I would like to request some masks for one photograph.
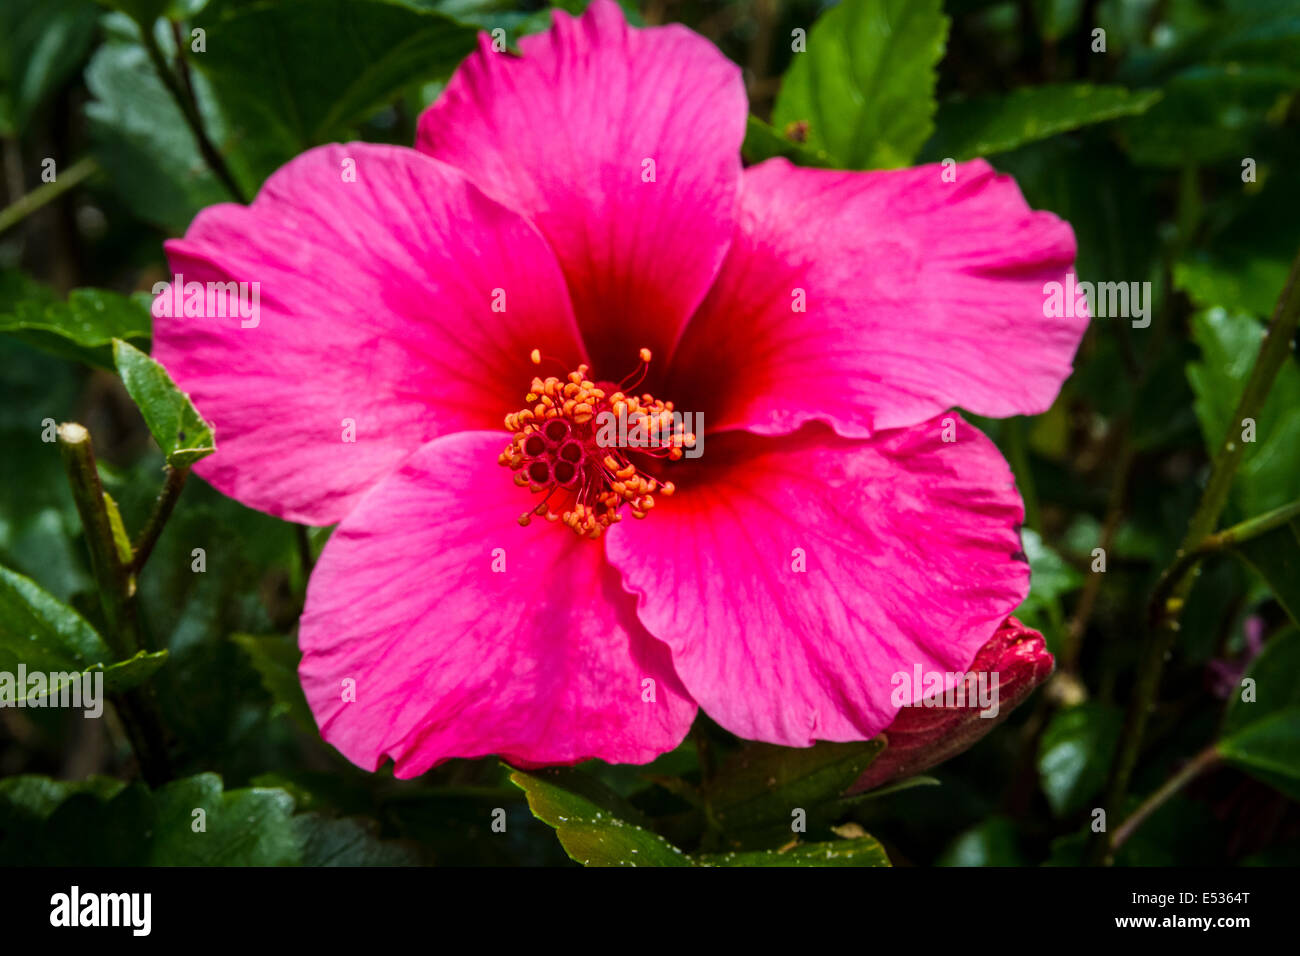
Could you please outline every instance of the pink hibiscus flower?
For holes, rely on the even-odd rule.
[[[1075,258],[1071,229],[1052,215],[1030,211],[1013,182],[979,161],[958,165],[955,184],[936,166],[868,173],[800,169],[778,159],[744,170],[739,154],[748,109],[739,68],[684,27],[630,29],[615,3],[597,0],[580,19],[557,13],[550,32],[520,40],[521,57],[494,53],[486,36],[421,119],[416,149],[354,143],[312,149],[271,176],[252,205],[208,208],[166,252],[185,282],[259,281],[261,313],[256,325],[218,317],[158,319],[154,352],[216,426],[220,449],[196,469],[218,489],[253,507],[304,524],[338,524],[312,576],[300,629],[301,679],[325,739],[365,769],[392,758],[398,777],[416,776],[444,759],[497,754],[520,765],[647,761],[681,742],[699,707],[736,735],[786,745],[871,738],[895,720],[891,674],[964,671],[1028,591],[1018,532],[1023,510],[1009,470],[992,443],[949,408],[999,416],[1045,411],[1067,374],[1086,320],[1043,317],[1043,283],[1062,279]],[[593,416],[613,410],[699,414],[705,426],[639,451],[596,441]]]

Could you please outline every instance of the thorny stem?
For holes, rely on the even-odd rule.
[[[198,107],[186,73],[186,85],[189,90],[182,86],[176,75],[169,66],[165,56],[153,32],[152,24],[139,23],[142,42],[158,75],[179,107],[196,140],[203,159],[239,203],[247,204],[248,200],[216,148],[207,135]]]
[[[99,164],[92,157],[85,157],[73,164],[51,182],[43,184],[20,197],[0,212],[0,233],[4,232],[37,210],[46,205],[99,171]]]
[[[140,573],[169,518],[188,478],[189,467],[176,468],[169,465],[166,469],[165,481],[146,524],[133,547],[133,559],[129,569],[131,574],[136,575]]]
[[[1111,853],[1117,851],[1146,819],[1192,780],[1219,761],[1220,756],[1216,746],[1212,745],[1203,750],[1193,758],[1141,804],[1115,831],[1111,841]]]
[[[112,652],[120,659],[130,658],[140,650],[140,634],[135,604],[136,585],[130,562],[119,553],[108,510],[107,497],[100,482],[89,432],[79,423],[63,423],[57,429],[59,445],[90,554],[91,566],[108,626],[105,638]],[[163,735],[152,696],[146,688],[136,688],[113,698],[146,781],[154,787],[171,777]]]
[[[1160,602],[1153,608],[1148,635],[1115,760],[1112,765],[1103,806],[1117,813],[1122,808],[1140,749],[1148,716],[1154,706],[1165,659],[1169,654],[1180,630],[1180,613],[1193,586],[1194,576],[1189,573],[1196,561],[1184,557],[1199,550],[1212,535],[1226,502],[1244,450],[1237,431],[1245,419],[1256,417],[1284,361],[1291,355],[1292,343],[1300,323],[1300,253],[1292,265],[1247,383],[1212,464],[1210,476],[1173,564],[1158,583],[1155,594]],[[1112,850],[1111,838],[1104,832],[1094,834],[1088,848],[1087,862],[1094,865],[1109,862]]]

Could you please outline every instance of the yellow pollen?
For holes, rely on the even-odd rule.
[[[623,387],[597,382],[590,377],[588,365],[583,364],[563,377],[534,377],[525,396],[526,407],[505,417],[505,428],[514,434],[498,461],[513,471],[515,484],[545,496],[539,504],[519,516],[519,524],[527,526],[535,514],[563,524],[580,536],[597,540],[608,526],[621,520],[624,505],[636,519],[644,518],[654,508],[656,491],[668,498],[676,487],[647,474],[628,458],[629,451],[660,459],[679,460],[696,439],[694,435],[673,427],[673,405],[658,400],[648,393],[632,396]],[[629,429],[639,423],[663,438],[631,448],[609,443],[610,433],[627,435],[617,427],[625,421]],[[642,363],[632,387],[643,379],[651,358],[651,350],[642,347],[638,353]],[[529,356],[533,364],[541,364],[541,351],[535,348]],[[613,429],[602,427],[612,419]]]

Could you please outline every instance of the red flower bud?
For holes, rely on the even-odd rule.
[[[926,696],[924,705],[904,707],[884,733],[888,745],[848,792],[855,793],[874,788],[896,779],[916,774],[966,750],[995,727],[1041,683],[1051,674],[1054,662],[1041,635],[1010,616],[978,653],[966,673],[966,706],[944,705],[937,694]],[[987,674],[990,682],[996,678],[998,708],[995,716],[982,717],[975,689],[979,674]]]

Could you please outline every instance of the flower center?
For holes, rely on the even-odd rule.
[[[506,416],[505,427],[514,434],[498,462],[516,472],[514,482],[545,498],[519,518],[520,525],[528,525],[533,515],[543,515],[549,522],[561,521],[579,535],[597,540],[608,526],[620,520],[626,504],[635,518],[644,518],[655,505],[655,492],[670,497],[675,486],[643,472],[629,457],[632,453],[678,461],[684,449],[695,444],[695,436],[685,431],[674,415],[672,402],[661,402],[648,393],[638,396],[627,393],[644,379],[652,354],[643,347],[634,381],[618,384],[590,379],[585,363],[563,377],[533,378],[524,409]],[[537,349],[531,353],[532,363],[540,365],[542,357]]]

